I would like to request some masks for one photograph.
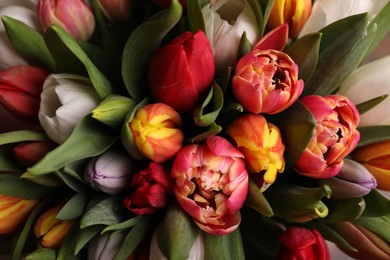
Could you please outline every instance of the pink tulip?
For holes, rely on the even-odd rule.
[[[177,155],[174,161],[171,171],[171,176],[175,179],[174,190],[177,199],[182,208],[191,215],[197,225],[204,231],[214,235],[220,235],[227,234],[235,230],[238,226],[241,219],[240,210],[246,198],[248,190],[248,175],[242,153],[231,144],[224,138],[217,136],[210,136],[203,142],[199,144],[191,144],[184,147]]]
[[[82,0],[38,0],[38,16],[41,26],[44,30],[48,29],[53,23],[61,27],[65,30],[72,36],[76,39],[82,41],[87,41],[92,35],[94,31],[95,27],[95,20],[92,12],[87,4]]]
[[[210,89],[214,76],[214,59],[211,45],[206,36],[201,30],[193,34],[190,32],[186,32],[158,50],[150,62],[148,75],[150,91],[152,96],[157,102],[161,102],[173,107],[177,112],[182,113],[191,112],[198,103],[200,97],[206,93]]]
[[[356,146],[360,138],[360,134],[356,128],[359,122],[360,116],[358,111],[355,106],[348,98],[338,95],[331,95],[322,97],[315,95],[304,96],[301,101],[313,114],[317,123],[310,142],[299,159],[295,166],[296,170],[303,175],[314,178],[328,178],[337,175],[340,171],[343,165],[343,160]]]
[[[296,101],[302,92],[304,84],[302,80],[298,80],[298,67],[288,55],[282,52],[275,50],[264,50],[254,49],[240,59],[235,69],[235,73],[232,82],[232,88],[234,96],[245,109],[255,114],[263,113],[272,114],[278,113],[287,108]]]
[[[98,3],[102,12],[109,21],[126,21],[129,19],[130,5],[130,0],[98,0]]]
[[[173,188],[172,180],[167,169],[162,165],[154,162],[150,162],[147,168],[134,175],[131,182],[131,187],[133,190],[124,200],[124,205],[133,212],[138,215],[151,214],[158,210],[167,206],[169,197],[172,192]]]
[[[230,136],[234,140],[237,147],[244,155],[248,171],[254,176],[261,191],[263,192],[275,181],[278,172],[283,172],[284,168],[284,160],[283,156],[285,147],[282,141],[281,133],[275,125],[267,122],[264,116],[261,115],[245,114],[238,117],[230,124],[226,130],[226,134]]]
[[[0,71],[0,103],[14,115],[23,120],[31,122],[38,122],[38,115],[40,103],[40,96],[43,84],[46,78],[49,74],[49,72],[40,68],[29,66],[16,66]]]

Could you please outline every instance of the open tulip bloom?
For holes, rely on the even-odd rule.
[[[390,191],[389,56],[368,62],[366,58],[390,30],[390,2],[386,0],[190,0],[57,0],[1,0],[0,8],[0,106],[8,114],[0,116],[0,253],[18,259],[188,259],[331,259],[330,242],[353,258],[390,259],[390,202],[381,190]]]

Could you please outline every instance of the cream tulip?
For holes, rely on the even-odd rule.
[[[374,61],[363,66],[354,71],[342,84],[338,93],[349,98],[353,103],[358,104],[379,96],[387,94],[390,94],[390,75],[389,71],[390,63],[390,55]],[[368,111],[362,114],[361,117],[359,126],[384,125],[390,125],[390,97],[387,97],[386,99]]]

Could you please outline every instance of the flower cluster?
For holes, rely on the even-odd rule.
[[[388,178],[390,138],[387,111],[372,112],[381,109],[390,90],[388,75],[382,69],[389,66],[389,57],[361,66],[365,58],[390,28],[390,3],[386,1],[330,19],[332,10],[356,1],[224,0],[153,0],[143,1],[121,0],[20,0],[7,5],[0,4],[0,14],[4,26],[0,27],[0,103],[18,123],[0,134],[0,252],[10,253],[17,260],[23,253],[32,258],[50,258],[87,257],[91,259],[269,259],[330,259],[330,253],[325,239],[334,243],[353,257],[358,250],[368,257],[389,257],[390,239],[381,225],[390,221],[390,203],[377,189],[390,190]],[[380,79],[369,97],[361,93],[372,84],[372,76]],[[365,112],[383,114],[379,122],[377,116],[365,116]],[[16,241],[12,248],[7,241]],[[379,248],[374,240],[382,242]]]

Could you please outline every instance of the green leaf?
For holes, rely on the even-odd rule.
[[[245,30],[240,39],[240,41],[238,49],[237,60],[239,60],[245,55],[251,51],[253,46],[252,45],[250,41],[248,39],[246,35],[246,31]]]
[[[69,200],[62,208],[58,213],[56,217],[57,219],[64,220],[70,220],[82,216],[88,202],[88,196],[84,193],[78,193]]]
[[[390,140],[390,126],[386,125],[380,125],[376,126],[373,126],[359,127],[358,130],[360,133],[360,139],[358,143],[357,147],[361,147],[367,145],[379,142]]]
[[[32,66],[43,67],[53,72],[56,72],[55,62],[48,49],[44,41],[43,36],[39,32],[23,23],[15,19],[5,16],[1,16],[7,35],[16,51]]]
[[[324,219],[324,221],[331,222],[338,222],[351,221],[355,220],[361,216],[366,206],[365,202],[363,198],[352,198],[354,199],[337,200],[333,199],[326,203],[327,207],[328,207],[329,211],[328,215]]]
[[[313,94],[322,95],[326,95],[331,93],[336,90],[339,85],[360,63],[364,56],[365,52],[370,44],[366,44],[366,39],[372,40],[372,34],[365,36],[368,19],[367,13],[350,16],[337,21],[327,26],[320,31],[322,35],[318,62],[317,67],[311,78],[305,85],[303,95]]]
[[[363,197],[366,203],[366,207],[364,212],[363,212],[362,216],[367,217],[378,217],[390,214],[390,201],[385,197],[378,191],[374,189],[368,194]]]
[[[61,244],[60,248],[58,250],[58,254],[56,260],[65,260],[80,259],[80,256],[75,255],[74,252],[75,252],[76,240],[74,239],[77,235],[79,228],[79,224],[76,220],[68,231],[64,239]]]
[[[263,194],[257,186],[253,178],[249,178],[249,195],[251,196],[247,196],[247,198],[245,202],[245,205],[250,207],[265,216],[270,217],[274,214],[272,208]]]
[[[3,133],[0,134],[0,145],[8,144],[11,143],[15,143],[25,141],[44,141],[49,139],[45,133],[31,130],[21,130],[19,131],[14,131]]]
[[[87,76],[91,81],[98,95],[103,99],[114,92],[111,85],[107,78],[100,72],[84,51],[78,42],[68,34],[65,30],[58,26],[54,25],[48,28],[45,34],[45,41],[56,62],[60,72],[67,73],[72,73]]]
[[[130,219],[120,223],[110,225],[107,227],[103,229],[101,233],[104,233],[108,231],[113,231],[127,229],[132,227],[137,224],[140,220],[141,217],[139,216],[137,216]]]
[[[114,143],[118,136],[113,136],[111,129],[97,121],[87,116],[80,121],[66,141],[58,147],[50,152],[40,161],[32,167],[27,169],[27,173],[24,174],[23,177],[30,178],[34,178],[35,175],[41,175],[51,173],[56,171],[68,163],[73,161],[98,155],[103,152]]]
[[[245,258],[244,250],[240,232],[238,229],[228,234],[220,236],[210,234],[203,232],[204,241],[205,249],[205,255],[204,259],[207,260],[221,259],[228,260],[244,260]]]
[[[316,125],[316,121],[314,117],[310,111],[302,103],[298,101],[296,102],[287,109],[276,115],[266,118],[271,122],[277,126],[281,130],[282,140],[285,145],[285,150],[284,154],[285,162],[285,169],[291,168],[296,162],[308,144],[311,138],[313,132]]]
[[[168,209],[166,213],[163,221],[157,229],[157,241],[160,248],[163,254],[169,259],[173,259],[177,260],[182,259],[188,259],[189,253],[195,240],[200,234],[200,229],[196,226],[191,217],[184,212],[177,204],[171,204]]]
[[[189,29],[192,33],[196,33],[198,30],[202,30],[205,34],[206,33],[205,28],[205,24],[201,10],[201,6],[199,0],[189,0],[186,2],[187,10],[187,14],[189,25]]]
[[[258,0],[258,1],[260,4],[262,10],[264,10],[262,17],[260,21],[260,35],[263,35],[265,31],[268,19],[274,3],[274,0]]]
[[[319,56],[319,50],[322,34],[320,33],[312,33],[304,36],[300,38],[291,44],[285,52],[293,59],[296,64],[298,64],[299,70],[299,78],[305,82],[309,81],[309,80],[314,72],[318,62]]]
[[[222,108],[223,104],[223,94],[221,89],[215,81],[209,93],[204,101],[196,107],[193,113],[193,118],[196,125],[203,127],[211,125],[215,121],[219,114]]]
[[[361,115],[368,111],[372,108],[379,104],[380,103],[389,96],[388,95],[388,94],[380,96],[379,96],[356,105],[356,107],[358,110],[360,115]]]
[[[56,259],[56,250],[48,248],[40,248],[27,255],[24,259],[27,260],[52,260]]]
[[[148,66],[155,51],[159,48],[162,41],[166,35],[179,21],[182,15],[182,9],[181,5],[177,0],[173,0],[169,9],[164,10],[151,17],[145,22],[138,26],[131,34],[127,41],[123,51],[122,62],[122,76],[126,87],[131,97],[137,102],[139,102],[148,96],[148,88],[144,86],[147,84],[147,76]]]
[[[390,231],[389,233],[390,227],[390,215],[385,215],[387,216],[375,217],[362,217],[354,222],[363,226],[371,231],[381,237],[389,243],[390,243]]]
[[[87,191],[89,187],[84,184],[84,182],[80,182],[80,180],[76,179],[62,171],[56,171],[56,174],[68,187],[77,192],[83,192]]]
[[[198,143],[206,139],[207,137],[215,135],[221,132],[223,128],[215,123],[212,123],[212,124],[204,128],[202,128],[202,130],[204,129],[204,131],[198,134],[193,137],[186,140],[185,139],[185,143]]]
[[[92,225],[94,226],[89,226],[85,228],[81,229],[79,229],[79,233],[78,231],[76,242],[74,254],[77,255],[90,240],[103,229],[104,226],[102,225]]]

